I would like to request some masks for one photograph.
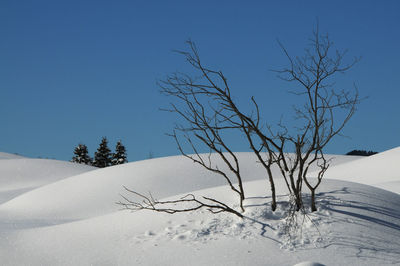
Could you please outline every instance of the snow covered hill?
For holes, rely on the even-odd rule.
[[[213,215],[205,210],[197,212],[171,215],[145,211],[132,212],[122,211],[94,218],[52,226],[41,221],[26,220],[22,225],[26,228],[3,234],[0,249],[4,254],[1,261],[6,265],[24,264],[37,265],[291,265],[311,259],[325,265],[392,265],[400,262],[400,195],[360,184],[328,179],[321,189],[318,201],[319,211],[305,218],[300,238],[291,242],[284,233],[283,222],[285,209],[283,204],[279,204],[278,210],[273,214],[269,209],[264,180],[247,182],[250,199],[246,201],[247,211],[243,220],[235,216],[223,214]],[[217,195],[219,199],[235,202],[231,194],[221,187],[194,192],[198,195]],[[282,182],[278,182],[279,189],[282,193]],[[301,232],[297,232],[294,237],[299,236]]]
[[[14,159],[9,158],[0,160],[0,204],[23,193],[38,187],[64,179],[64,178],[72,176],[92,170],[97,168],[84,165],[76,164],[68,162],[54,160],[40,159],[30,159],[26,158]]]
[[[124,186],[137,191],[147,192],[151,191],[155,197],[162,198],[196,190],[218,186],[225,185],[225,181],[222,177],[208,171],[182,156],[167,157],[141,161],[99,169],[70,177],[30,191],[0,206],[0,213],[6,211],[9,217],[16,219],[36,219],[49,218],[63,220],[73,220],[93,217],[110,213],[118,210],[118,206],[114,203],[121,199],[120,194],[125,194]],[[241,163],[241,171],[244,181],[265,180],[264,187],[268,187],[266,173],[264,169],[252,153],[238,153],[237,156]],[[331,156],[333,165],[358,159],[356,156]],[[227,169],[219,158],[212,159],[219,165],[221,169]],[[279,169],[274,167],[273,171],[279,176]]]
[[[211,173],[181,156],[177,156],[141,161],[118,166],[94,170],[74,164],[42,160],[32,162],[27,159],[0,160],[0,185],[0,192],[20,189],[18,196],[0,204],[0,256],[2,265],[296,265],[400,265],[400,189],[393,193],[370,185],[375,183],[392,185],[400,180],[393,162],[400,160],[399,148],[369,157],[335,156],[325,180],[318,192],[318,211],[307,216],[298,216],[302,230],[291,231],[291,239],[285,232],[284,221],[287,208],[285,203],[286,190],[282,179],[276,179],[279,204],[277,212],[271,212],[269,204],[269,185],[263,169],[251,153],[238,153],[247,197],[245,202],[246,210],[244,219],[228,214],[212,214],[206,210],[171,215],[146,211],[120,211],[115,202],[121,200],[120,193],[132,197],[123,190],[123,185],[144,193],[151,191],[156,198],[176,199],[190,192],[198,196],[212,196],[231,205],[237,205],[237,198],[225,184],[222,178]],[[36,171],[36,178],[29,178],[29,174]],[[373,176],[380,178],[376,183]]]
[[[325,178],[330,178],[356,182],[371,185],[392,191],[400,194],[400,172],[396,169],[396,165],[400,162],[400,147],[398,147],[393,149],[373,155],[338,165],[332,165],[325,174]]]
[[[0,153],[0,160],[3,159],[14,159],[25,158],[25,157],[18,155],[9,153],[1,152]]]

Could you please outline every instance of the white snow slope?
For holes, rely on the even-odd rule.
[[[93,217],[113,212],[117,210],[115,203],[121,199],[120,194],[125,194],[123,186],[146,193],[151,191],[155,197],[162,198],[196,190],[218,186],[225,185],[223,178],[208,171],[188,159],[181,156],[168,157],[141,161],[95,170],[71,177],[30,191],[0,206],[0,214],[6,210],[8,216],[14,219],[32,219],[73,220]],[[249,181],[261,179],[267,180],[266,173],[261,164],[256,162],[256,157],[251,153],[238,153],[237,156],[241,163],[241,172],[245,181]],[[333,156],[333,165],[358,158],[350,156]],[[226,169],[219,158],[212,159],[217,162],[221,169]],[[263,187],[268,188],[268,183],[264,183]],[[279,170],[275,167],[274,171],[278,174]]]
[[[4,159],[0,160],[0,204],[20,194],[38,187],[52,183],[63,179],[72,176],[92,170],[97,168],[84,165],[61,161],[44,159],[30,159],[26,158],[14,159]]]
[[[25,157],[15,154],[8,153],[2,152],[0,152],[0,159],[14,159],[25,158]]]
[[[364,157],[355,161],[353,161],[330,167],[325,174],[325,178],[330,178],[356,182],[375,186],[395,192],[400,193],[400,176],[399,172],[396,168],[396,166],[400,161],[400,147],[398,147],[372,156]]]
[[[245,180],[246,210],[244,219],[226,213],[212,214],[206,210],[172,215],[147,211],[119,211],[114,203],[122,198],[118,194],[133,196],[123,191],[122,184],[143,193],[151,191],[155,197],[175,199],[188,193],[198,196],[211,196],[237,208],[237,196],[224,183],[221,177],[206,171],[187,159],[179,156],[149,160],[96,170],[64,178],[54,182],[40,185],[0,205],[0,255],[1,265],[296,265],[387,265],[400,264],[400,190],[394,193],[371,186],[360,184],[362,180],[374,182],[367,164],[372,165],[379,182],[398,182],[400,175],[395,173],[395,165],[384,163],[400,160],[400,156],[395,149],[367,158],[348,156],[335,156],[328,177],[347,177],[358,183],[329,179],[325,180],[318,191],[317,203],[318,211],[307,216],[298,216],[301,230],[291,231],[290,236],[285,233],[286,189],[282,179],[276,179],[279,204],[276,212],[270,211],[269,188],[264,171],[250,153],[239,153],[242,174]],[[7,182],[2,173],[7,166],[0,164],[1,183],[7,186]],[[22,182],[18,183],[19,187],[31,188],[28,178],[24,187]],[[355,167],[359,170],[353,174],[347,172]],[[392,175],[386,175],[387,168],[392,168]],[[10,187],[15,186],[9,174]],[[360,176],[361,180],[351,179]]]

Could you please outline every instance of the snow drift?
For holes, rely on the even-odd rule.
[[[299,216],[303,228],[289,239],[284,232],[285,205],[281,201],[276,212],[270,212],[263,179],[246,183],[249,198],[246,202],[245,219],[227,214],[212,215],[206,210],[190,213],[183,213],[174,215],[143,211],[132,212],[124,211],[112,213],[104,216],[52,226],[36,224],[29,228],[7,235],[8,241],[0,241],[0,248],[6,255],[2,256],[2,262],[6,265],[18,264],[43,265],[207,265],[291,265],[311,259],[325,265],[388,265],[400,263],[400,204],[400,195],[369,186],[344,181],[326,180],[319,192],[317,205],[318,211],[304,218]],[[223,186],[194,192],[197,195],[216,195],[227,202],[234,204],[236,199]],[[285,190],[283,182],[277,182],[280,193]]]
[[[9,159],[0,160],[0,203],[4,202],[12,198],[25,192],[41,186],[61,180],[65,178],[92,170],[96,168],[85,165],[71,163],[62,161],[42,159],[30,159],[26,158],[14,159],[9,158]]]
[[[0,160],[3,159],[13,159],[26,158],[24,157],[16,154],[6,153],[4,152],[0,152]]]
[[[6,211],[8,216],[14,219],[36,219],[49,218],[63,220],[75,220],[93,217],[117,211],[119,207],[115,203],[121,199],[120,195],[125,193],[123,186],[145,193],[150,192],[157,198],[162,198],[196,190],[218,186],[225,185],[225,180],[220,176],[210,172],[182,156],[167,157],[141,161],[99,169],[63,179],[57,182],[30,191],[0,206],[0,212]],[[263,187],[268,191],[269,185],[265,171],[261,164],[257,162],[256,156],[252,153],[238,153],[243,181],[265,180]],[[358,159],[357,157],[347,156],[330,156],[333,164],[339,164],[345,161]],[[219,158],[214,158],[221,169],[227,169]],[[280,176],[278,168],[274,168],[275,175]]]
[[[330,178],[351,181],[383,188],[400,194],[400,172],[396,169],[396,165],[400,162],[400,147],[398,147],[393,149],[373,155],[338,165],[331,166],[325,173],[325,178]]]
[[[244,220],[229,214],[212,215],[207,210],[172,215],[147,211],[119,211],[115,202],[121,199],[119,194],[124,192],[123,185],[144,193],[150,191],[158,198],[176,199],[187,193],[212,196],[234,206],[238,204],[236,196],[225,184],[223,179],[205,170],[182,156],[166,157],[95,170],[74,164],[42,160],[32,161],[21,159],[0,160],[1,181],[6,191],[20,188],[25,189],[16,197],[0,205],[0,256],[2,265],[296,265],[391,265],[400,263],[400,195],[369,185],[374,183],[374,175],[379,178],[378,183],[393,187],[399,180],[394,163],[400,159],[399,148],[370,157],[335,156],[325,180],[317,191],[317,212],[298,217],[301,230],[293,231],[288,235],[284,226],[287,209],[285,184],[282,179],[277,179],[278,207],[276,212],[270,212],[269,187],[264,170],[251,153],[238,153],[247,198],[245,202],[246,209]],[[336,180],[334,178],[348,179],[359,183]],[[37,174],[33,179],[28,176],[36,170]]]

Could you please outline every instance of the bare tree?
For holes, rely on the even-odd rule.
[[[201,78],[205,79],[206,83],[199,83],[197,79],[186,76],[175,76],[165,82],[168,86],[163,88],[163,92],[170,95],[178,96],[190,106],[199,103],[196,96],[206,96],[208,101],[212,98],[216,103],[216,107],[211,105],[213,123],[206,128],[216,131],[218,137],[221,130],[232,129],[239,129],[244,133],[253,151],[266,170],[268,175],[272,194],[272,209],[275,210],[276,206],[274,178],[271,169],[274,164],[278,165],[297,210],[301,209],[303,205],[302,192],[304,182],[311,192],[311,210],[316,211],[315,198],[315,192],[320,184],[329,164],[324,155],[324,149],[331,140],[340,133],[353,115],[360,100],[356,86],[349,90],[338,88],[333,81],[336,74],[346,72],[358,62],[360,58],[355,58],[346,64],[344,58],[346,51],[332,50],[333,43],[327,35],[319,35],[318,23],[310,42],[310,46],[302,57],[291,57],[285,47],[279,43],[289,62],[289,67],[276,71],[281,79],[298,84],[298,88],[291,92],[303,99],[302,105],[294,108],[296,117],[300,122],[293,133],[281,122],[277,132],[267,125],[267,131],[263,132],[260,122],[259,108],[254,98],[252,100],[255,112],[251,115],[247,115],[240,111],[231,96],[231,92],[226,78],[221,71],[214,71],[203,66],[201,62],[195,45],[189,40],[190,52],[182,52],[190,64],[201,73]],[[312,165],[316,165],[319,170],[314,183],[308,178],[308,171]],[[193,125],[197,123],[198,119],[190,119],[173,105],[173,111],[178,113]],[[206,108],[203,104],[200,109],[192,108],[192,114],[204,114]],[[183,131],[191,131],[204,130],[204,125],[196,128],[179,128]],[[262,150],[267,152],[267,159],[261,156]],[[210,117],[201,121],[211,121]],[[195,96],[189,100],[187,95]],[[230,149],[224,143],[225,149]],[[294,152],[289,155],[288,151]]]
[[[270,145],[265,139],[261,142],[257,134],[261,134],[259,109],[256,102],[252,97],[252,102],[255,111],[250,115],[246,115],[240,111],[231,96],[231,91],[226,78],[221,71],[216,71],[204,66],[201,61],[198,51],[194,43],[188,40],[189,51],[176,51],[184,56],[187,62],[196,70],[197,76],[194,77],[183,73],[174,73],[158,83],[162,93],[174,99],[169,108],[163,110],[175,113],[184,121],[185,125],[176,125],[171,136],[175,139],[178,148],[182,155],[212,172],[223,177],[233,192],[238,194],[240,210],[244,211],[243,203],[245,196],[239,161],[237,157],[226,141],[224,135],[230,131],[242,131],[258,159],[267,170],[272,194],[272,209],[276,210],[276,203],[275,186],[270,168],[274,161],[272,155],[266,161],[261,154],[264,147]],[[136,209],[149,209],[171,213],[185,211],[190,211],[200,208],[205,207],[214,212],[226,211],[241,216],[238,212],[225,204],[213,198],[203,197],[201,201],[191,194],[181,199],[174,201],[162,202],[154,200],[152,196],[145,196],[135,191],[127,190],[141,198],[143,202],[138,204],[125,198],[125,205],[120,202],[124,207]],[[157,206],[173,203],[177,204],[188,203],[195,203],[196,207],[185,208],[181,209],[161,208]],[[221,169],[215,162],[215,156],[219,157],[228,170]],[[199,145],[204,145],[209,151],[208,155],[199,154]],[[188,145],[190,152],[184,150]]]
[[[161,89],[161,93],[176,98],[179,104],[171,103],[171,108],[165,110],[176,113],[183,119],[186,125],[176,125],[172,135],[176,142],[179,150],[181,154],[210,171],[223,177],[232,190],[239,196],[239,204],[242,211],[244,211],[243,203],[245,195],[242,178],[240,172],[240,167],[238,159],[224,139],[223,131],[237,128],[229,122],[234,118],[226,104],[230,99],[229,87],[220,88],[217,82],[220,81],[226,85],[226,80],[221,72],[216,72],[205,67],[201,64],[197,49],[193,42],[188,41],[191,52],[177,51],[184,56],[188,62],[201,74],[196,78],[180,73],[175,73],[169,76],[165,80],[158,82]],[[225,171],[221,170],[211,159],[212,153],[216,153],[222,160],[229,170]],[[184,149],[177,132],[182,133],[184,138],[190,146],[192,155],[188,154]],[[207,158],[199,154],[196,142],[205,146],[209,151]],[[215,76],[220,79],[215,81]],[[229,171],[234,176],[230,177]]]
[[[277,71],[281,79],[295,83],[300,86],[293,93],[304,99],[302,105],[294,108],[296,117],[300,122],[301,126],[296,129],[295,133],[290,134],[286,127],[281,125],[283,132],[275,135],[279,142],[279,158],[277,162],[288,185],[288,189],[295,199],[297,210],[302,207],[302,188],[303,180],[311,193],[311,210],[316,212],[315,199],[315,192],[322,180],[323,176],[329,165],[324,154],[325,147],[332,139],[340,133],[353,115],[360,100],[356,85],[348,91],[337,87],[332,80],[336,74],[345,72],[358,62],[360,58],[355,58],[347,64],[343,62],[346,51],[332,50],[333,43],[327,35],[319,35],[318,24],[310,41],[310,48],[306,49],[304,57],[291,57],[285,47],[280,43],[281,48],[289,61],[289,67]],[[314,164],[319,168],[317,181],[313,185],[308,176],[309,167]],[[285,155],[284,151],[291,148],[295,151],[292,157]]]
[[[198,75],[194,76],[177,72],[158,82],[162,93],[174,99],[167,111],[175,113],[184,121],[185,125],[176,125],[172,134],[182,155],[212,172],[223,177],[233,192],[238,195],[240,208],[243,213],[245,194],[239,161],[224,136],[231,131],[242,133],[254,153],[266,171],[272,196],[271,209],[276,210],[276,193],[272,166],[277,165],[286,184],[292,204],[291,209],[297,211],[304,209],[302,190],[304,182],[311,192],[311,210],[316,212],[315,193],[322,181],[325,172],[329,166],[329,161],[325,158],[324,149],[331,140],[340,133],[353,115],[360,100],[356,86],[350,90],[344,90],[336,87],[332,80],[337,73],[344,73],[360,60],[356,58],[348,64],[342,63],[346,52],[331,49],[333,44],[327,36],[320,36],[317,25],[312,37],[310,48],[306,49],[303,57],[291,57],[285,47],[279,43],[289,62],[289,67],[276,71],[280,78],[298,85],[293,93],[303,99],[302,104],[294,109],[299,126],[295,127],[294,132],[281,122],[276,130],[267,123],[261,121],[259,107],[255,99],[251,98],[253,110],[250,114],[242,112],[233,100],[227,79],[222,72],[211,69],[203,65],[196,47],[192,41],[188,40],[189,51],[178,51],[194,69]],[[213,212],[230,212],[242,217],[242,214],[226,204],[211,197],[201,197],[201,201],[190,193],[181,199],[170,201],[157,201],[151,195],[146,196],[135,191],[126,189],[142,199],[140,203],[124,198],[126,202],[120,202],[125,208],[138,210],[145,209],[170,213],[189,211],[206,208]],[[311,165],[316,165],[319,170],[315,182],[308,177]],[[221,170],[214,160],[214,155],[220,158],[228,170]],[[199,145],[204,145],[210,152],[205,155],[199,153]],[[190,203],[190,207],[180,207],[176,205]],[[190,149],[190,154],[185,150],[186,146]]]
[[[268,159],[263,158],[261,154],[265,146],[270,146],[269,138],[263,135],[260,125],[260,117],[258,105],[252,97],[253,112],[249,115],[242,112],[232,98],[231,91],[227,79],[221,71],[212,70],[202,64],[198,51],[194,43],[190,39],[187,43],[190,49],[188,52],[182,51],[177,51],[185,57],[187,62],[200,74],[195,77],[179,73],[175,73],[159,84],[164,94],[177,98],[184,106],[178,106],[173,103],[168,111],[176,113],[188,123],[189,127],[176,126],[173,136],[181,153],[185,156],[209,170],[223,176],[233,191],[240,195],[240,204],[242,211],[245,197],[242,178],[240,174],[238,159],[222,137],[223,133],[229,130],[241,131],[245,135],[250,147],[266,170],[272,194],[272,210],[276,210],[276,201],[275,186],[272,174],[271,166],[276,162],[270,148]],[[197,138],[210,149],[209,159],[212,152],[218,154],[231,172],[235,174],[238,189],[224,171],[212,166],[211,160],[203,160],[192,141],[192,137]],[[195,155],[189,155],[184,151],[175,131],[183,132]],[[263,138],[257,137],[259,134]]]

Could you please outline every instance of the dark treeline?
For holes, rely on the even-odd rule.
[[[358,150],[353,150],[347,153],[346,154],[346,155],[350,155],[365,156],[369,156],[379,153],[374,151]]]
[[[118,141],[115,148],[115,152],[113,154],[108,147],[108,142],[106,137],[103,137],[101,142],[96,152],[95,153],[93,158],[90,157],[87,146],[84,144],[79,144],[74,150],[74,155],[71,161],[72,162],[89,165],[97,167],[102,168],[114,165],[124,164],[124,163],[128,162],[127,157],[126,149],[120,140]]]

